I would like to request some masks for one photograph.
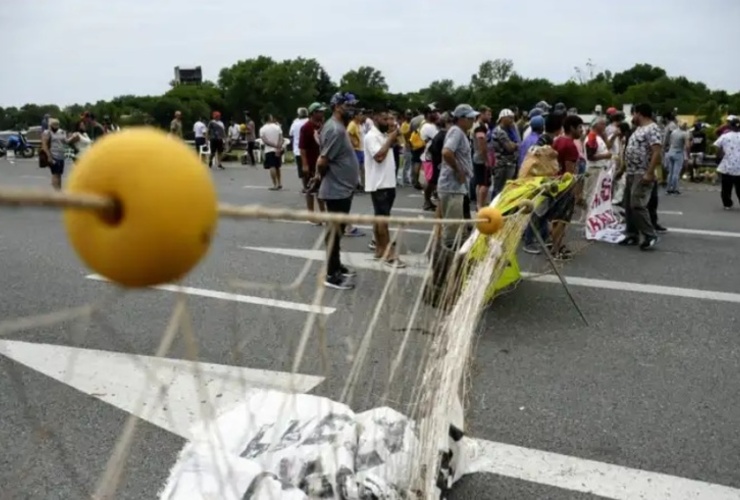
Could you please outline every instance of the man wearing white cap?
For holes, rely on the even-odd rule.
[[[502,109],[499,114],[497,124],[492,133],[491,140],[494,151],[496,155],[496,164],[493,169],[493,195],[494,197],[502,191],[507,181],[513,179],[516,175],[519,145],[515,122],[515,114],[509,109]]]
[[[439,213],[442,219],[455,219],[470,218],[465,208],[469,203],[468,196],[470,180],[473,176],[473,167],[471,149],[468,133],[479,113],[467,104],[459,104],[452,113],[453,123],[446,134],[442,151],[442,161],[437,188],[439,199]],[[442,243],[448,248],[452,248],[464,241],[464,236],[457,238],[458,225],[444,225],[442,231]]]

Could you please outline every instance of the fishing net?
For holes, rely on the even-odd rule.
[[[482,312],[498,291],[511,287],[520,279],[515,251],[538,197],[550,185],[542,179],[530,182],[515,196],[511,187],[493,203],[503,215],[503,226],[492,235],[480,234],[473,224],[489,219],[442,221],[458,227],[457,245],[449,249],[440,243],[433,219],[305,213],[281,208],[219,206],[219,215],[244,225],[304,221],[324,222],[330,245],[340,222],[358,224],[390,221],[396,247],[408,249],[406,270],[383,266],[380,261],[348,255],[343,262],[367,277],[367,293],[327,291],[321,278],[326,274],[324,231],[305,249],[283,251],[284,265],[296,271],[292,282],[273,283],[245,257],[243,271],[227,277],[224,293],[248,297],[247,293],[261,294],[260,309],[246,299],[229,301],[217,314],[229,317],[229,364],[207,363],[209,336],[216,335],[200,317],[214,315],[195,299],[187,277],[177,283],[157,285],[158,292],[106,284],[96,302],[29,317],[8,319],[0,323],[0,338],[51,328],[60,345],[76,345],[92,334],[128,360],[133,372],[128,384],[139,392],[137,400],[122,404],[111,395],[91,392],[92,396],[130,412],[96,481],[84,480],[68,460],[68,452],[53,425],[46,424],[43,439],[55,442],[62,469],[78,482],[78,492],[92,498],[142,498],[128,479],[139,458],[136,444],[143,420],[187,439],[174,465],[148,495],[164,499],[421,499],[444,498],[475,456],[474,446],[466,436],[465,410],[478,325]],[[110,209],[110,200],[102,193],[27,191],[0,187],[0,204],[25,210],[31,206],[95,213]],[[118,308],[145,307],[152,293],[175,292],[174,306],[155,344],[139,346],[128,343]],[[64,369],[45,373],[63,382],[80,379],[83,354],[69,352]],[[4,343],[0,354],[38,369],[34,362],[16,355],[17,343]],[[14,398],[21,407],[30,405],[21,381],[4,398]],[[301,318],[285,317],[285,303],[295,304],[303,298]],[[13,481],[19,496],[33,488],[33,477]],[[241,378],[246,359],[263,376]],[[298,335],[279,335],[298,325]]]

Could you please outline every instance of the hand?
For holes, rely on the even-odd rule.
[[[276,155],[280,156],[283,153],[282,148],[276,148]]]
[[[640,182],[643,184],[651,184],[656,181],[655,174],[651,172],[646,172],[648,173],[645,173]]]
[[[467,180],[465,174],[460,170],[455,171],[456,178],[460,184],[466,184]]]

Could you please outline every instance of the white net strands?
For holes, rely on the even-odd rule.
[[[530,217],[521,210],[505,219],[504,227],[493,236],[480,238],[476,231],[459,250],[448,252],[446,279],[434,284],[439,244],[434,234],[423,244],[408,241],[407,221],[394,232],[395,245],[404,249],[408,269],[383,268],[381,263],[347,253],[344,263],[368,272],[383,270],[362,294],[329,294],[320,278],[326,275],[325,235],[319,235],[309,250],[273,250],[267,258],[285,259],[291,281],[275,284],[268,270],[246,265],[246,270],[234,269],[223,283],[234,297],[257,291],[269,295],[259,303],[271,305],[258,310],[237,300],[207,307],[193,299],[191,284],[179,283],[157,289],[176,293],[167,323],[161,316],[162,299],[153,299],[153,291],[129,291],[107,284],[95,303],[0,323],[0,338],[41,331],[77,345],[94,335],[101,350],[111,351],[101,369],[92,373],[83,369],[94,354],[85,350],[70,351],[60,362],[49,362],[45,373],[129,413],[95,483],[79,478],[81,496],[99,499],[137,498],[128,480],[141,457],[142,422],[147,422],[186,439],[162,483],[147,496],[165,500],[252,499],[428,500],[446,498],[453,483],[467,472],[467,461],[474,453],[465,437],[465,405],[479,319],[489,300],[490,285],[499,278]],[[129,343],[124,308],[148,317],[160,312],[161,336],[144,346]],[[137,373],[114,388],[135,394],[123,404],[102,388],[120,365]],[[217,349],[211,338],[217,329],[228,329],[228,364],[212,363]],[[0,353],[31,367],[40,361],[21,358],[18,344],[3,347]],[[57,441],[59,461],[69,461],[69,453],[52,428],[44,439]],[[22,382],[8,395],[29,406]],[[286,312],[287,305],[301,298],[304,316]],[[215,256],[204,263],[202,273],[223,269]],[[245,224],[266,224],[266,221],[229,222],[225,233]],[[69,476],[80,475],[68,464]],[[460,225],[460,242],[467,227]]]

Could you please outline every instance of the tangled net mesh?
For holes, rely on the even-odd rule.
[[[531,216],[523,208],[505,217],[504,227],[491,237],[475,233],[467,239],[466,226],[459,225],[458,242],[468,239],[462,250],[446,257],[451,268],[446,279],[435,281],[435,253],[440,248],[434,230],[421,248],[417,234],[406,230],[415,221],[399,218],[393,237],[400,247],[413,235],[408,247],[418,251],[405,256],[409,268],[403,271],[376,266],[387,273],[377,289],[372,287],[374,302],[350,294],[328,294],[320,277],[325,275],[324,234],[318,236],[292,283],[277,284],[255,279],[256,269],[227,281],[230,293],[252,291],[310,303],[297,339],[278,336],[291,322],[280,308],[256,308],[233,300],[217,311],[230,319],[229,365],[240,367],[269,344],[270,354],[257,368],[323,377],[323,383],[313,385],[293,376],[289,387],[272,385],[269,375],[256,386],[254,379],[240,378],[241,394],[230,402],[220,399],[238,376],[229,366],[202,363],[205,336],[198,317],[205,310],[177,284],[169,290],[177,292],[173,309],[152,354],[156,360],[137,354],[125,355],[144,376],[129,383],[142,385],[138,399],[128,416],[102,472],[93,486],[80,479],[79,491],[96,499],[121,498],[133,446],[142,418],[188,439],[167,479],[155,494],[161,498],[251,498],[438,499],[464,471],[464,454],[458,447],[465,428],[465,412],[477,328],[484,308],[493,297],[496,284],[507,268]],[[129,291],[110,285],[96,302],[73,308],[0,322],[0,337],[52,327],[63,335],[59,343],[79,344],[94,332],[115,351],[140,352],[147,347],[130,345],[115,309],[143,303],[152,291]],[[230,218],[281,220],[287,213],[245,207],[221,211]],[[168,409],[177,405],[169,393],[187,386],[197,414],[186,417]],[[46,425],[43,439],[56,440],[57,455],[70,477],[77,477],[74,465],[66,462],[65,444],[55,437],[53,426]],[[64,195],[45,193],[15,204],[63,206]],[[58,379],[65,382],[82,366],[73,352]],[[17,378],[13,394],[3,394],[30,408],[22,381]],[[191,383],[172,367],[175,360],[187,360]],[[258,316],[267,317],[272,329],[268,332],[252,329]],[[95,200],[77,200],[79,209],[97,206]],[[372,271],[369,255],[366,262],[345,262]],[[329,316],[327,310],[341,308],[346,314]],[[25,482],[20,480],[14,486],[22,497]],[[117,404],[103,395],[92,394],[102,400]],[[13,204],[8,196],[1,205]],[[333,238],[336,225],[329,226]]]

